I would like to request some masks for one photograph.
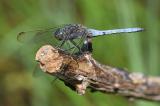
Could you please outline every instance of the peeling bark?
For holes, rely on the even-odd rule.
[[[69,87],[76,92],[81,95],[85,94],[86,88],[90,88],[93,91],[98,91],[106,93],[110,93],[122,95],[128,97],[137,98],[156,101],[160,101],[160,77],[152,77],[146,76],[141,73],[128,73],[127,71],[120,69],[101,64],[94,59],[90,53],[87,53],[83,55],[75,56],[71,56],[62,51],[63,50],[56,49],[49,45],[45,45],[38,50],[35,58],[39,63],[41,68],[44,72],[57,77],[61,80],[64,81],[65,85]]]

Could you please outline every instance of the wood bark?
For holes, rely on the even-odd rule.
[[[69,87],[76,92],[81,95],[85,94],[85,92],[87,88],[91,89],[91,91],[99,91],[105,93],[111,93],[121,95],[127,97],[143,99],[147,100],[160,101],[160,77],[158,77],[146,76],[141,73],[128,73],[127,71],[109,66],[101,64],[98,62],[93,58],[91,53],[86,53],[82,55],[80,55],[72,56],[63,51],[59,49],[57,49],[49,45],[44,45],[46,46],[43,46],[37,51],[35,59],[39,62],[40,66],[40,67],[44,72],[57,77],[61,80],[64,81],[65,85]]]

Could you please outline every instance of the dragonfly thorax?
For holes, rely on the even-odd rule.
[[[68,24],[62,27],[57,29],[54,33],[55,38],[59,40],[70,40],[74,39],[79,38],[88,34],[87,28],[80,24]]]

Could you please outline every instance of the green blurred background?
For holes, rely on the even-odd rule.
[[[127,68],[131,72],[142,72],[148,75],[153,75],[157,76],[160,75],[160,64],[160,56],[159,58],[160,50],[159,46],[160,44],[160,35],[159,37],[160,29],[160,0],[0,0],[0,52],[1,56],[0,61],[0,106],[159,106],[160,103],[140,100],[130,101],[123,97],[115,95],[105,94],[99,92],[93,93],[88,92],[83,96],[79,96],[64,85],[61,81],[57,80],[52,84],[53,77],[39,71],[38,77],[33,77],[33,71],[36,64],[34,60],[35,51],[38,50],[38,46],[34,45],[24,45],[19,43],[16,39],[17,33],[23,31],[47,28],[48,27],[54,27],[58,25],[70,23],[80,23],[92,28],[101,29],[123,28],[128,27],[142,27],[146,29],[145,32],[130,34],[119,34],[120,36],[106,36],[95,38],[93,42],[94,51],[93,56],[101,63],[120,68]]]

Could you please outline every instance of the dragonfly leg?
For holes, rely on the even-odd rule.
[[[75,48],[75,46],[73,46],[71,47],[71,44],[69,42],[66,41],[65,43],[67,44],[68,48],[63,50],[63,51],[68,51],[71,50]],[[61,43],[64,43],[62,42],[57,45],[56,48],[59,48],[62,47],[64,44]],[[59,44],[61,44],[60,46]],[[61,45],[62,45],[62,46]]]
[[[66,41],[64,39],[63,41],[57,44],[55,48],[57,49],[61,49],[61,48],[64,44]]]
[[[70,41],[81,53],[81,48],[79,46],[79,44],[78,46],[74,40],[70,40]]]
[[[72,48],[70,44],[70,42],[66,42],[67,45],[69,49]]]
[[[57,47],[60,48],[64,45],[65,41],[64,39],[59,46],[58,44]]]
[[[66,42],[66,43],[68,47],[69,48],[64,51],[67,51],[75,48],[73,45],[72,48],[70,42]]]

